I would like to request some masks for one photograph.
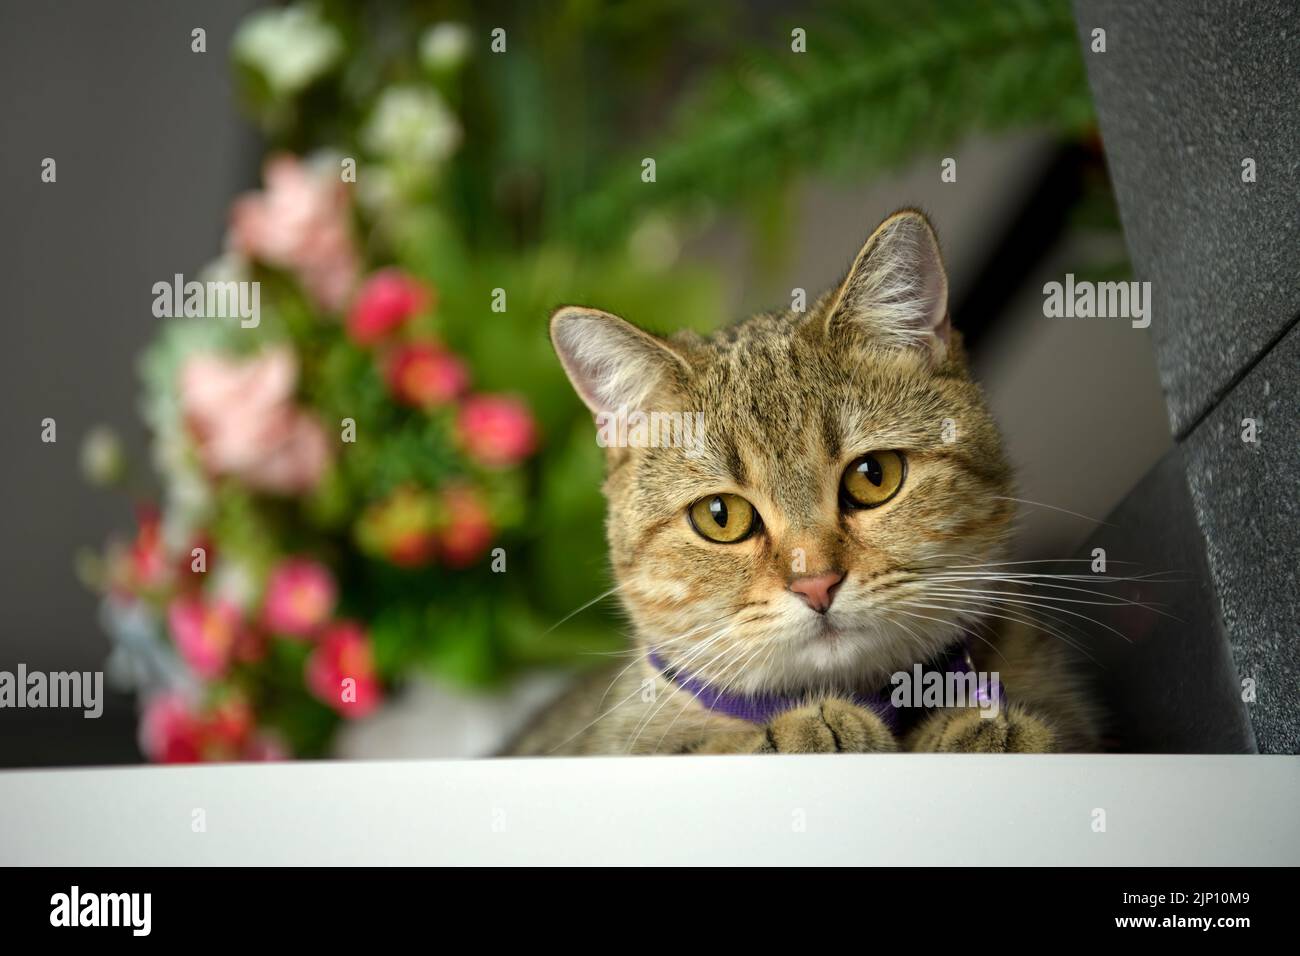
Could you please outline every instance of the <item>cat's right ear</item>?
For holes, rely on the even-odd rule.
[[[666,342],[609,313],[590,308],[566,306],[555,310],[550,319],[550,336],[561,363],[579,396],[594,414],[617,412],[620,408],[641,410],[656,391],[672,387],[690,372],[684,358]]]
[[[908,208],[890,216],[874,231],[860,251],[827,313],[827,328],[855,330],[888,347],[921,349],[938,359],[946,355],[952,335],[948,310],[948,279],[935,233],[925,214]]]

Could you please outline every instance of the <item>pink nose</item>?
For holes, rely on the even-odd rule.
[[[822,574],[812,575],[796,578],[789,586],[790,590],[801,597],[810,608],[819,613],[825,613],[831,605],[836,591],[844,576],[836,571]]]

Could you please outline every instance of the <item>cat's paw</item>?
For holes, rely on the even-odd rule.
[[[798,753],[824,753],[841,752],[860,753],[897,751],[898,744],[891,732],[875,713],[842,700],[832,698],[819,703],[797,708],[778,715],[769,722],[764,731],[764,744],[759,752]]]
[[[941,710],[929,716],[906,740],[906,750],[925,752],[999,753],[1050,753],[1058,750],[1058,737],[1048,724],[1020,708],[1008,708],[990,717],[983,716],[981,710],[961,708]]]
[[[796,754],[845,752],[858,753],[898,751],[898,741],[875,713],[842,700],[829,699],[822,702],[793,709],[777,715],[766,726],[749,729],[720,731],[688,748],[688,752],[717,754],[736,753],[781,753]]]

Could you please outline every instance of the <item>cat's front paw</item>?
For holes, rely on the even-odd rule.
[[[687,749],[693,753],[777,753],[798,754],[848,752],[853,753],[890,752],[899,750],[897,740],[879,717],[871,711],[839,699],[829,699],[822,702],[793,709],[777,715],[764,726],[751,729],[719,731]]]
[[[875,713],[839,699],[828,699],[819,703],[797,708],[777,715],[766,725],[761,752],[794,753],[826,753],[839,752],[860,753],[897,751],[898,745],[892,733]]]
[[[979,709],[958,708],[939,711],[929,716],[906,740],[906,750],[925,752],[1002,753],[1050,753],[1058,750],[1058,737],[1047,723],[1019,708],[1007,708],[993,716],[985,717]]]

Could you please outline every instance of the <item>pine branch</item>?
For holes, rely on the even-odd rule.
[[[861,173],[889,166],[915,154],[948,146],[975,132],[1039,125],[1074,134],[1091,123],[1092,107],[1073,19],[1067,0],[939,0],[900,7],[895,0],[847,5],[819,21],[806,23],[808,53],[791,52],[786,29],[782,48],[723,69],[683,111],[668,138],[624,158],[575,210],[570,226],[577,241],[606,242],[652,205],[683,206],[702,200],[723,204],[779,187],[793,175],[806,172]],[[641,157],[656,159],[656,183],[640,181]]]

